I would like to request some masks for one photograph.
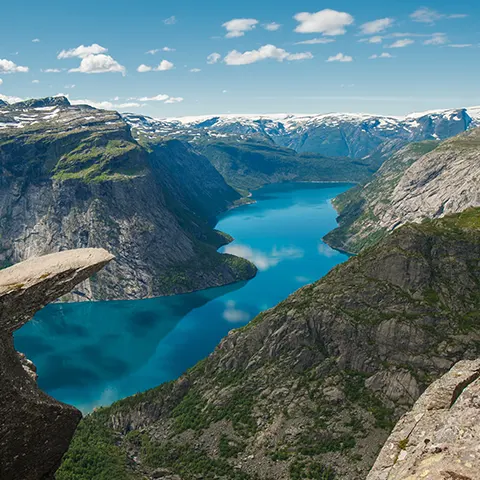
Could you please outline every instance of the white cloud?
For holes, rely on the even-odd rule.
[[[148,96],[137,98],[133,98],[133,100],[137,100],[141,102],[162,102],[166,104],[170,104],[179,103],[185,100],[181,97],[172,97],[166,94],[159,94],[151,97],[146,97]]]
[[[94,74],[111,72],[122,73],[122,75],[125,75],[126,71],[125,67],[121,65],[110,56],[109,55],[99,54],[96,55],[92,54],[82,58],[79,68],[74,68],[69,70],[69,72],[76,72],[90,74]]]
[[[31,81],[33,82],[31,83],[35,84],[39,84],[40,82],[40,81],[36,79]]]
[[[50,69],[44,69],[40,71],[43,73],[60,73],[61,71],[60,69],[52,68],[48,68]]]
[[[246,322],[250,319],[250,315],[246,312],[236,308],[236,302],[232,300],[228,300],[225,305],[226,307],[223,313],[223,317],[226,321],[234,323]]]
[[[448,47],[455,48],[468,48],[474,46],[471,44],[449,44]]]
[[[85,58],[91,55],[106,53],[109,50],[97,44],[93,44],[88,46],[81,45],[75,48],[67,50],[63,50],[58,54],[57,58],[60,59],[72,58],[76,57],[81,58]]]
[[[165,19],[164,19],[163,23],[166,25],[172,25],[177,23],[177,20],[175,16],[172,16]]]
[[[70,85],[65,85],[64,88],[67,89],[73,89],[77,86],[74,84],[68,84]]]
[[[133,108],[142,106],[138,103],[134,102],[129,102],[117,104],[113,103],[109,101],[98,101],[86,99],[69,100],[72,105],[81,105],[86,104],[98,109],[113,110],[127,108]]]
[[[159,52],[161,50],[159,49],[150,49],[152,50],[147,50],[149,51],[145,52],[145,54],[149,54],[153,55]]]
[[[387,48],[403,48],[413,44],[414,42],[414,40],[410,39],[402,39],[396,41]]]
[[[428,39],[424,41],[424,45],[442,45],[447,43],[448,42],[448,38],[445,34],[441,33],[435,33]]]
[[[370,56],[369,59],[379,59],[390,58],[394,58],[392,54],[388,53],[385,52],[378,55],[376,54]]]
[[[191,70],[190,68],[190,72],[194,73],[198,73],[201,72],[201,69],[197,68],[192,68]]]
[[[0,100],[2,100],[10,104],[23,101],[23,98],[14,96],[9,96],[1,94],[0,95]]]
[[[303,44],[307,45],[322,44],[326,44],[330,43],[335,42],[335,39],[322,37],[324,38],[315,38],[303,41],[297,42],[294,44],[299,45],[303,45]]]
[[[233,19],[221,25],[227,30],[226,38],[232,38],[244,36],[245,32],[253,30],[259,22],[255,19],[249,18],[240,18],[236,19]]]
[[[176,51],[176,49],[168,47],[169,46],[166,46],[162,48],[162,51],[167,52],[172,52]]]
[[[173,63],[166,60],[162,60],[157,67],[153,67],[143,64],[136,68],[139,73],[143,73],[153,71],[165,71],[170,70],[174,68],[174,64]]]
[[[210,64],[214,64],[218,62],[221,58],[221,54],[215,52],[207,56],[207,63]]]
[[[243,53],[234,50],[228,53],[224,60],[227,65],[245,65],[268,59],[274,59],[280,62],[285,60],[290,61],[309,59],[313,58],[313,56],[310,52],[306,52],[293,54],[286,51],[273,45],[268,44],[261,47],[257,50],[247,51]]]
[[[229,92],[226,90],[222,90],[222,94],[225,94]]]
[[[265,29],[268,31],[276,31],[280,29],[282,25],[275,22],[269,22],[271,23],[264,24],[263,27]]]
[[[17,73],[25,73],[29,71],[29,68],[25,66],[20,66],[9,60],[5,59],[0,59],[0,73],[6,74]]]
[[[155,71],[165,71],[170,70],[174,68],[174,64],[171,62],[167,60],[162,60],[159,65],[155,68]]]
[[[409,16],[413,21],[421,23],[433,24],[437,21],[443,19],[453,19],[464,18],[468,16],[465,14],[442,14],[435,10],[425,7],[423,7],[418,9]]]
[[[341,12],[330,9],[325,9],[314,13],[302,12],[295,15],[294,19],[300,23],[296,28],[295,31],[299,33],[322,33],[329,36],[342,35],[346,33],[346,27],[350,25],[354,22],[353,16],[345,12]]]
[[[3,83],[3,81],[0,77],[0,85],[4,84]]]
[[[364,38],[360,39],[359,42],[363,42],[375,44],[382,43],[383,39],[383,37],[381,36],[371,36],[373,37]]]
[[[342,53],[338,53],[338,54],[334,56],[330,56],[327,60],[327,62],[352,62],[353,60],[353,58],[351,56],[345,55]]]
[[[39,43],[40,41],[40,39],[36,38],[32,40],[32,43]]]
[[[323,242],[318,244],[317,249],[318,253],[322,256],[330,258],[333,257],[337,256],[341,254],[339,251],[335,250]]]
[[[171,104],[183,102],[184,99],[181,97],[171,97],[165,101],[165,104]]]
[[[150,66],[144,65],[146,64],[141,64],[137,69],[138,72],[143,73],[148,72],[152,70],[152,67]]]
[[[387,28],[391,27],[394,22],[393,18],[384,18],[365,23],[360,27],[362,35],[363,34],[369,35],[384,32]]]

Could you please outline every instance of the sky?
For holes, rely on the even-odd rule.
[[[0,36],[0,98],[8,101],[64,94],[74,103],[88,103],[94,106],[160,117],[231,113],[243,114],[357,112],[391,115],[403,115],[415,111],[480,105],[480,3],[469,0],[403,1],[349,0],[330,2],[303,0],[292,2],[285,0],[244,0],[240,2],[184,0],[95,0],[25,0],[3,3]]]

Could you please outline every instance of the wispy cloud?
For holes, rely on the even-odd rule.
[[[345,55],[342,53],[338,53],[337,55],[331,56],[327,59],[327,62],[351,62],[353,61],[353,57],[351,56]]]
[[[177,18],[175,16],[171,16],[163,20],[163,23],[166,25],[173,25],[177,23]]]
[[[394,58],[394,56],[389,53],[383,52],[385,53],[371,55],[369,58],[370,59],[379,59]]]
[[[447,43],[448,43],[448,38],[445,34],[441,33],[438,33],[434,34],[429,38],[423,42],[425,46],[426,45],[443,45]]]
[[[240,322],[244,323],[250,320],[250,315],[248,312],[241,310],[236,307],[236,302],[232,300],[226,301],[225,307],[226,307],[222,315],[225,320],[232,323],[240,323]]]
[[[384,37],[380,36],[374,36],[366,38],[362,38],[358,41],[364,43],[378,44],[383,42]]]
[[[269,252],[263,252],[259,250],[253,249],[250,246],[238,244],[233,244],[225,246],[224,252],[247,259],[254,263],[260,271],[265,271],[277,265],[284,260],[302,258],[304,255],[304,251],[295,247],[287,247],[277,248],[276,246]]]
[[[276,31],[280,29],[282,25],[278,23],[274,22],[270,22],[262,25],[263,28],[268,31]]]
[[[403,39],[395,41],[395,42],[388,46],[388,48],[402,48],[406,47],[415,43],[414,40],[410,39],[406,38],[408,39]]]
[[[90,55],[106,53],[108,49],[99,45],[95,43],[89,46],[81,45],[75,48],[70,49],[66,50],[62,50],[57,56],[58,59],[62,59],[78,57],[79,58],[84,58]]]
[[[426,7],[421,7],[412,13],[410,16],[411,19],[416,22],[429,24],[433,24],[437,21],[443,19],[458,19],[467,17],[469,15],[463,14],[443,14],[433,9]]]
[[[281,62],[285,61],[295,61],[309,59],[313,58],[313,56],[310,52],[296,53],[290,53],[285,50],[269,44],[270,45],[265,45],[256,50],[247,51],[242,53],[235,50],[228,53],[224,60],[227,65],[234,65],[234,66],[251,64],[260,61],[271,59]]]
[[[207,56],[207,63],[209,64],[213,64],[217,63],[221,58],[221,56],[219,53],[215,52]]]
[[[331,38],[322,37],[318,38],[315,38],[298,42],[294,43],[297,45],[307,45],[322,44],[326,44],[330,43],[335,42],[335,39]]]
[[[395,21],[391,18],[384,18],[365,23],[360,26],[360,30],[362,34],[368,35],[377,34],[383,32],[392,26]]]

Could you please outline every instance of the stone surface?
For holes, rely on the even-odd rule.
[[[62,252],[32,259],[0,271],[0,479],[5,480],[51,480],[60,463],[62,456],[67,449],[76,427],[81,417],[81,413],[73,407],[60,403],[39,390],[36,383],[35,367],[25,356],[15,351],[13,343],[12,332],[26,323],[43,306],[68,292],[76,285],[101,269],[112,260],[113,256],[103,249],[82,249]]]
[[[480,473],[480,358],[479,360],[458,362],[451,370],[429,387],[417,401],[411,410],[400,419],[384,446],[366,480],[479,480]]]

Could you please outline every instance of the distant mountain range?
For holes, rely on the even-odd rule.
[[[284,147],[292,149],[299,153],[316,153],[331,157],[347,157],[359,159],[372,155],[384,155],[408,143],[423,140],[442,140],[458,134],[473,126],[480,125],[480,107],[473,107],[415,113],[403,117],[385,116],[365,114],[335,114],[303,115],[287,114],[265,115],[227,115],[156,119],[139,115],[123,114],[126,121],[146,137],[169,136],[181,137],[193,142],[232,139],[239,141],[254,137]]]

